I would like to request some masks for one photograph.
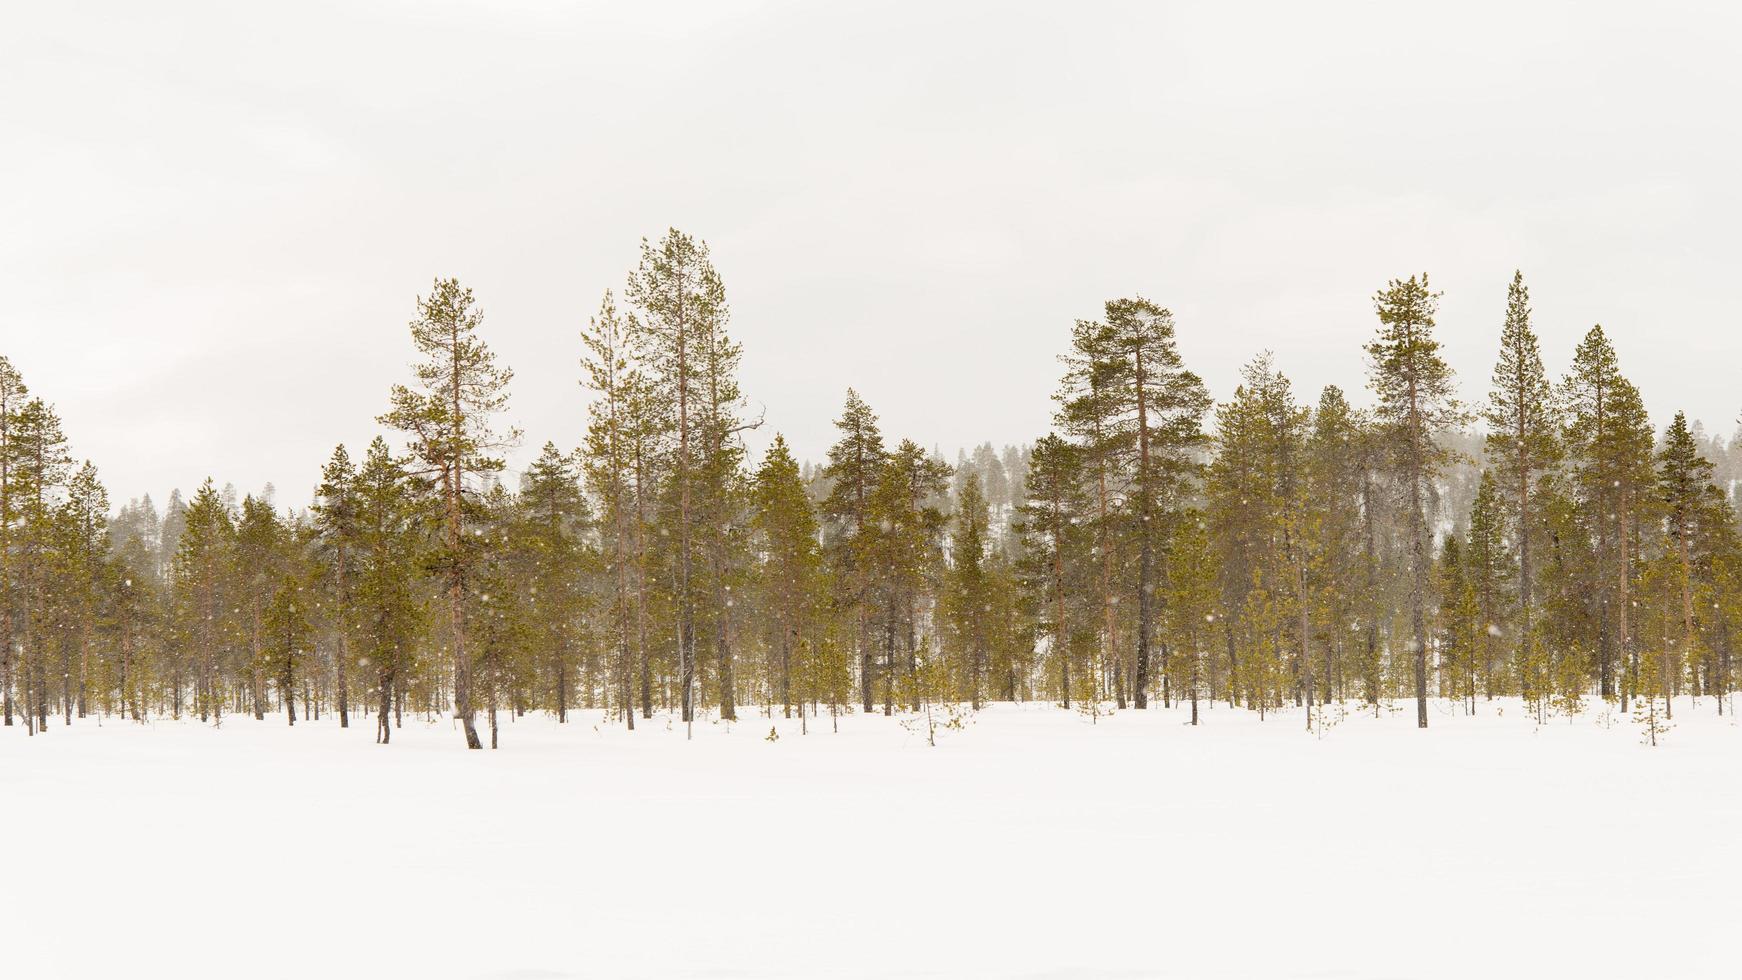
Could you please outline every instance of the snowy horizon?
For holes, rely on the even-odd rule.
[[[279,2],[69,0],[11,6],[0,40],[0,756],[0,976],[989,980],[1725,978],[1742,975],[1734,933],[1742,862],[1742,324],[1730,283],[1742,262],[1742,4],[1225,2],[350,0]]]

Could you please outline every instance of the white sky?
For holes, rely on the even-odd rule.
[[[406,379],[413,298],[437,275],[458,275],[482,299],[486,338],[516,372],[511,420],[527,431],[523,460],[548,438],[571,448],[584,430],[577,332],[606,287],[620,288],[642,238],[676,225],[709,241],[728,286],[748,394],[805,457],[820,458],[849,384],[871,400],[889,433],[945,447],[1030,440],[1045,430],[1067,325],[1111,296],[1142,292],[1175,310],[1186,360],[1225,398],[1243,361],[1267,346],[1308,398],[1325,382],[1361,390],[1374,289],[1423,268],[1443,291],[1441,330],[1470,401],[1484,397],[1511,270],[1526,271],[1551,372],[1559,375],[1581,333],[1601,321],[1660,422],[1678,407],[1727,434],[1742,407],[1742,338],[1733,283],[1742,258],[1742,16],[1722,5],[1230,5],[703,5],[375,2],[7,4],[0,43],[0,348],[61,412],[78,455],[94,458],[118,500],[214,477],[249,490],[274,481],[284,503],[302,503],[335,442],[366,443],[391,383]]]

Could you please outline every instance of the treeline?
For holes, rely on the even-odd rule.
[[[825,464],[801,464],[778,434],[752,464],[744,435],[766,423],[746,409],[724,286],[703,243],[674,230],[642,251],[620,297],[607,291],[578,345],[590,417],[584,444],[569,453],[550,443],[510,486],[501,456],[521,435],[497,427],[512,377],[482,340],[482,313],[469,289],[440,279],[415,303],[413,376],[389,391],[378,437],[357,456],[338,446],[310,505],[297,511],[207,483],[160,514],[147,497],[111,511],[94,466],[74,464],[55,414],[0,357],[0,683],[5,723],[44,733],[54,718],[281,715],[365,723],[386,743],[406,713],[455,713],[471,748],[497,744],[502,713],[601,711],[627,728],[667,711],[683,721],[776,713],[809,723],[851,711],[948,713],[994,701],[1046,700],[1087,711],[1189,704],[1192,723],[1211,700],[1262,712],[1301,706],[1310,725],[1336,710],[1411,699],[1425,728],[1428,702],[1520,696],[1540,718],[1609,698],[1657,738],[1678,695],[1724,702],[1734,683],[1733,637],[1742,624],[1742,557],[1735,504],[1713,476],[1718,451],[1679,415],[1659,438],[1601,327],[1589,331],[1561,380],[1544,371],[1523,277],[1513,278],[1487,397],[1466,407],[1434,335],[1437,298],[1425,275],[1391,282],[1373,298],[1379,326],[1366,348],[1372,398],[1361,405],[1333,386],[1305,401],[1266,353],[1250,362],[1230,400],[1218,404],[1179,357],[1171,313],[1145,298],[1117,299],[1067,331],[1053,432],[998,454],[988,444],[953,465],[912,439],[884,435],[872,408],[850,390]]]

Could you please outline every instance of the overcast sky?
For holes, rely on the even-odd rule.
[[[1579,335],[1601,321],[1660,424],[1679,407],[1728,434],[1742,408],[1742,325],[1734,282],[1742,265],[1742,33],[1735,8],[1576,4],[1142,5],[641,4],[304,2],[292,3],[39,3],[9,7],[0,44],[0,349],[61,412],[77,455],[95,459],[117,501],[215,477],[249,490],[274,481],[283,503],[303,503],[334,443],[364,444],[412,357],[406,322],[434,276],[456,276],[475,289],[487,316],[483,334],[515,372],[511,419],[527,432],[523,461],[547,438],[572,448],[585,428],[577,333],[607,287],[620,289],[641,240],[675,225],[709,242],[729,290],[747,394],[804,457],[821,457],[848,385],[872,402],[889,434],[944,447],[1028,441],[1045,431],[1067,326],[1113,296],[1142,293],[1175,311],[1186,361],[1226,398],[1243,361],[1269,347],[1306,398],[1327,382],[1362,390],[1373,292],[1389,278],[1427,269],[1444,294],[1439,327],[1469,401],[1485,396],[1511,271],[1525,271],[1550,371],[1559,376]]]

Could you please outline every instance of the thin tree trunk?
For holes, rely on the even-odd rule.
[[[1054,634],[1061,666],[1061,687],[1064,708],[1068,710],[1071,706],[1071,678],[1065,614],[1062,542],[1055,527],[1054,540],[1054,558],[1055,626]]]
[[[1428,728],[1427,699],[1427,634],[1425,616],[1428,553],[1427,520],[1422,494],[1422,484],[1426,476],[1421,442],[1427,436],[1418,414],[1416,389],[1413,379],[1409,387],[1410,411],[1410,448],[1411,564],[1411,618],[1414,646],[1414,673],[1418,728]]]
[[[1621,493],[1619,547],[1620,566],[1619,571],[1620,596],[1618,601],[1620,656],[1627,665],[1630,678],[1622,687],[1621,710],[1627,712],[1629,695],[1635,694],[1634,687],[1637,683],[1637,667],[1632,651],[1632,639],[1630,629],[1630,609],[1631,605],[1630,572],[1631,568],[1629,508],[1631,503],[1629,487],[1623,486]]]
[[[341,728],[348,728],[349,716],[348,680],[349,650],[347,625],[349,621],[350,603],[347,572],[347,553],[342,543],[337,552],[337,575],[340,606],[338,617],[338,642],[337,661],[335,665],[338,715]]]
[[[1136,709],[1146,709],[1150,662],[1150,646],[1151,585],[1154,574],[1154,490],[1150,465],[1150,449],[1147,425],[1146,380],[1141,345],[1135,353],[1135,377],[1139,450],[1139,470],[1138,474],[1140,557],[1137,591],[1138,609],[1135,671],[1133,681],[1133,704]]]

